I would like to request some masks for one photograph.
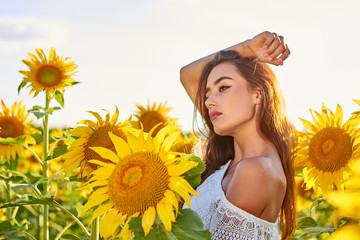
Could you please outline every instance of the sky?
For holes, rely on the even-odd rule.
[[[35,48],[42,48],[47,54],[51,47],[55,48],[60,56],[69,57],[79,66],[73,79],[82,83],[65,89],[65,108],[50,115],[50,127],[75,127],[79,121],[86,119],[95,120],[93,116],[85,111],[97,111],[104,117],[107,113],[101,109],[108,109],[112,115],[117,105],[120,111],[119,120],[123,121],[136,112],[136,104],[144,105],[167,102],[167,106],[173,108],[169,115],[179,119],[179,123],[185,131],[192,129],[193,105],[179,81],[179,72],[181,67],[195,60],[248,39],[264,31],[271,31],[283,35],[291,51],[291,55],[283,66],[272,66],[283,92],[289,117],[298,130],[302,130],[302,124],[298,118],[311,119],[309,108],[320,111],[323,103],[334,112],[338,103],[344,109],[344,120],[348,119],[351,113],[360,109],[351,99],[360,99],[360,78],[358,73],[360,52],[360,32],[358,27],[360,22],[360,2],[356,0],[333,1],[329,0],[307,0],[299,1],[283,0],[263,1],[241,0],[137,0],[130,1],[112,0],[65,0],[59,1],[47,0],[0,0],[0,96],[8,106],[19,100],[29,109],[34,105],[44,105],[45,95],[40,93],[35,99],[29,95],[29,89],[23,89],[18,95],[17,88],[22,80],[19,70],[29,70],[22,60],[28,58],[27,52],[35,53]],[[58,106],[54,100],[51,106]]]

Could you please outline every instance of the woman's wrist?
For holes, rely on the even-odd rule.
[[[235,45],[225,50],[233,50],[237,52],[241,57],[248,58],[256,58],[255,54],[254,53],[251,49],[250,46],[250,41],[251,41],[250,39]]]

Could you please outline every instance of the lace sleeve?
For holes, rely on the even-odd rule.
[[[212,234],[212,239],[221,240],[221,239],[242,240],[276,240],[280,239],[278,231],[277,223],[271,223],[256,217],[234,206],[229,206],[229,202],[225,202],[221,200],[219,200],[218,206],[212,217],[210,221],[210,231]]]

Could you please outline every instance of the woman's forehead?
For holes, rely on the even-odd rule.
[[[243,79],[242,75],[239,72],[235,65],[229,62],[224,62],[226,63],[222,63],[214,67],[211,71],[207,79],[207,86],[216,85],[219,81],[219,79],[230,79],[235,80],[241,78]]]

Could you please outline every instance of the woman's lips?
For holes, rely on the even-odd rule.
[[[210,118],[212,122],[214,120],[221,115],[222,113],[216,111],[212,111],[211,113],[210,111]]]

